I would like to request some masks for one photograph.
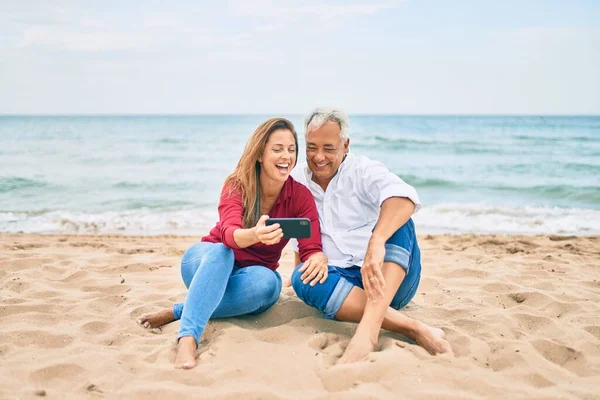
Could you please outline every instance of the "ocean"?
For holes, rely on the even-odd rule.
[[[219,115],[215,116],[0,116],[0,232],[105,234],[112,233],[139,235],[174,234],[205,235],[218,219],[216,208],[222,183],[237,163],[247,139],[259,123],[270,116]],[[350,115],[351,152],[383,161],[390,170],[417,188],[424,206],[414,217],[419,233],[466,233],[600,235],[600,116],[380,116]],[[298,166],[304,164],[303,118],[299,115],[282,115],[294,123],[299,133],[301,149]]]

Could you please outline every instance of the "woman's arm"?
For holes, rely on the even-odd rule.
[[[258,239],[256,235],[256,227],[246,229],[240,228],[233,231],[233,239],[239,248],[244,248],[249,247],[257,243]]]
[[[262,215],[255,227],[247,229],[236,229],[233,233],[233,238],[238,246],[241,248],[245,248],[253,245],[259,242],[268,245],[276,244],[282,239],[283,235],[282,229],[280,229],[280,224],[274,224],[266,227],[266,221],[270,217],[267,215]]]
[[[261,216],[255,227],[249,228],[243,228],[242,224],[243,212],[243,205],[241,193],[238,191],[232,191],[228,187],[224,187],[221,194],[220,202],[218,208],[220,220],[220,230],[222,242],[228,247],[234,249],[247,248],[259,242],[268,245],[278,243],[283,235],[282,231],[277,223],[269,226],[265,226],[265,222],[269,217],[265,215]]]

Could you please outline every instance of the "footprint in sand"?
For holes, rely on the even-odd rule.
[[[86,323],[81,326],[81,331],[86,334],[99,334],[108,332],[111,328],[112,327],[109,323],[101,321],[92,321],[87,323]]]
[[[15,333],[16,338],[13,342],[15,345],[23,347],[35,347],[45,349],[51,349],[67,347],[69,345],[73,342],[74,338],[69,335],[55,335],[45,331],[20,331]]]
[[[333,346],[339,347],[340,343],[344,338],[340,335],[328,333],[320,333],[310,338],[309,342],[309,346],[316,350],[324,350]]]
[[[72,382],[76,382],[78,377],[84,374],[87,370],[76,364],[63,363],[61,364],[56,364],[46,367],[38,369],[31,373],[30,376],[31,380],[37,384],[41,384],[55,380],[63,380]]]
[[[588,326],[583,329],[596,337],[596,339],[600,340],[600,326]]]
[[[533,347],[546,359],[551,362],[574,373],[579,376],[589,376],[595,373],[594,371],[589,369],[588,363],[586,360],[585,354],[571,347],[561,344],[557,342],[545,339],[541,339],[532,342]]]

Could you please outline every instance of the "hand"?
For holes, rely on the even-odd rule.
[[[328,260],[324,253],[320,252],[312,255],[305,261],[303,265],[299,270],[299,272],[303,272],[301,278],[304,284],[306,284],[310,282],[310,286],[314,286],[318,283],[323,283],[327,280],[328,276]]]
[[[384,296],[385,280],[381,271],[385,255],[385,242],[369,242],[366,254],[361,268],[362,282],[368,299],[375,302]]]
[[[283,232],[278,223],[266,227],[266,221],[270,217],[267,215],[262,215],[254,228],[256,237],[258,241],[266,245],[271,245],[279,243],[283,236]]]

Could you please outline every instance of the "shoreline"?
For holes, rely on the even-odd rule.
[[[357,325],[327,320],[296,297],[291,288],[284,288],[277,304],[263,314],[209,322],[200,346],[198,367],[188,372],[173,369],[175,336],[180,323],[176,322],[149,331],[135,324],[135,318],[145,312],[158,310],[184,298],[186,291],[179,275],[179,260],[185,249],[203,236],[175,235],[147,236],[56,234],[0,234],[0,361],[7,372],[0,375],[0,397],[34,398],[41,389],[50,397],[92,397],[155,398],[173,396],[180,398],[230,398],[244,394],[250,398],[397,398],[399,393],[408,398],[537,397],[595,398],[600,392],[600,236],[514,235],[418,235],[423,259],[423,275],[417,295],[403,312],[409,316],[444,329],[457,357],[433,356],[400,335],[383,331],[376,350],[367,361],[347,366],[334,365]],[[278,270],[284,278],[292,274],[292,252],[286,247]]]

